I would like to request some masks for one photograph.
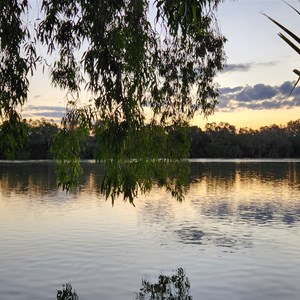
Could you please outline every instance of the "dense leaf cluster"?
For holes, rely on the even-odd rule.
[[[216,105],[218,92],[213,80],[217,72],[223,68],[225,56],[223,50],[225,39],[219,32],[214,12],[220,0],[184,0],[156,0],[152,3],[148,0],[96,1],[74,0],[63,1],[55,0],[45,0],[32,4],[39,13],[35,19],[29,0],[3,0],[0,4],[0,115],[2,122],[6,122],[19,124],[21,120],[17,108],[22,106],[27,99],[29,87],[28,75],[33,73],[38,62],[44,62],[42,66],[48,68],[53,85],[66,91],[72,100],[68,105],[72,113],[67,113],[62,121],[64,138],[71,134],[70,140],[78,137],[77,127],[89,129],[91,122],[81,122],[88,119],[105,122],[109,130],[116,130],[119,140],[118,146],[122,147],[122,143],[129,131],[138,129],[145,124],[144,107],[150,107],[153,115],[152,122],[158,122],[162,125],[169,124],[178,124],[191,119],[197,110],[209,115]],[[89,109],[81,108],[79,104],[81,90],[86,90],[90,96]],[[11,154],[19,144],[14,141],[8,144]],[[22,141],[23,133],[21,130],[16,136],[17,141]],[[56,151],[56,158],[63,160],[62,151]],[[47,51],[46,56],[36,52],[40,48]],[[63,147],[58,139],[57,147]],[[72,162],[75,153],[68,158]]]
[[[197,126],[187,127],[167,128],[159,126],[146,126],[134,132],[125,139],[123,149],[118,155],[128,159],[158,159],[167,158],[172,159],[189,158],[271,158],[300,157],[300,120],[288,122],[286,126],[271,125],[255,130],[248,128],[235,129],[236,127],[225,122],[217,123],[207,123],[203,131]],[[93,131],[89,132],[84,130],[78,132],[81,136],[78,144],[70,140],[71,136],[65,139],[56,122],[41,120],[22,122],[21,130],[24,130],[26,139],[22,149],[15,153],[16,159],[53,159],[53,144],[56,139],[62,138],[65,145],[64,152],[74,152],[82,159],[96,159],[101,160],[101,153],[105,151],[105,156],[114,155],[114,151],[106,142],[110,134],[107,130],[104,123],[96,125]],[[0,159],[9,159],[5,142],[3,144],[0,153]],[[6,129],[7,122],[0,126],[0,137]]]
[[[225,39],[219,32],[214,12],[221,0],[123,0],[119,1],[103,0],[92,1],[80,0],[43,0],[32,4],[38,12],[38,17],[34,18],[29,0],[2,0],[0,5],[0,115],[3,125],[1,133],[0,147],[6,152],[5,157],[13,158],[16,151],[22,144],[26,135],[21,116],[18,112],[27,99],[29,87],[28,76],[34,72],[38,61],[48,68],[53,86],[65,90],[70,99],[58,133],[55,137],[52,149],[53,157],[59,161],[58,174],[63,186],[68,186],[78,179],[81,171],[80,164],[81,146],[87,133],[94,130],[94,124],[101,124],[98,134],[102,147],[96,157],[106,160],[114,159],[119,161],[128,158],[129,141],[139,137],[144,128],[151,126],[174,127],[190,121],[197,111],[207,115],[212,113],[217,103],[218,92],[214,81],[215,75],[224,67],[225,55],[223,49]],[[90,101],[85,107],[81,107],[80,96],[84,89],[90,97]],[[150,108],[151,120],[146,127],[146,116],[144,110]],[[137,154],[138,146],[134,152],[135,156],[144,158],[147,151]],[[184,152],[173,152],[170,157],[181,157]],[[167,153],[163,141],[161,152]],[[37,53],[40,48],[48,54]]]

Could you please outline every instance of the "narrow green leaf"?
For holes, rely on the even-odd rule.
[[[291,47],[300,55],[300,48],[298,47],[286,37],[281,33],[277,34]]]
[[[300,12],[294,7],[285,1],[283,0],[282,1],[290,7],[296,12],[300,15]]]
[[[300,71],[296,69],[294,69],[293,72],[300,77]]]
[[[300,80],[300,75],[298,79],[293,87],[293,88],[290,93],[288,97],[290,97],[293,92],[298,84]],[[295,70],[294,69],[294,71],[295,71]]]
[[[261,13],[274,23],[288,34],[296,41],[300,44],[300,38],[295,34],[282,25],[278,22],[272,18],[267,15],[263,13]]]

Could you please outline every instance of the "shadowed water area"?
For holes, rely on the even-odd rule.
[[[133,205],[128,201],[123,201],[123,194],[116,196],[113,207],[110,196],[107,200],[100,192],[104,174],[103,166],[88,162],[83,163],[83,172],[77,190],[67,193],[57,188],[54,162],[38,162],[0,163],[0,299],[7,300],[47,300],[54,299],[62,283],[71,282],[81,300],[112,299],[135,299],[144,277],[154,282],[161,273],[169,275],[178,268],[183,268],[189,279],[191,296],[195,299],[213,300],[270,299],[298,300],[300,293],[300,160],[246,161],[196,160],[191,163],[181,188],[184,198],[181,203],[171,190],[158,181],[153,183],[151,190],[145,194],[138,193]]]

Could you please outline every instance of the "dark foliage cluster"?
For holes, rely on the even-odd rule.
[[[224,44],[226,40],[219,32],[215,11],[221,0],[156,0],[96,1],[74,0],[63,1],[53,0],[42,0],[32,4],[27,0],[0,0],[0,123],[4,125],[1,132],[0,146],[4,147],[9,158],[14,158],[15,152],[23,143],[26,133],[19,110],[27,101],[30,84],[29,77],[35,73],[38,65],[48,70],[52,85],[65,91],[68,97],[68,110],[61,122],[61,134],[56,137],[54,156],[59,162],[62,173],[69,168],[74,168],[73,177],[78,176],[78,162],[81,151],[79,146],[86,131],[91,129],[92,122],[101,121],[105,123],[108,130],[118,137],[118,144],[112,139],[110,146],[120,151],[128,135],[145,125],[144,107],[150,108],[153,114],[153,122],[163,126],[181,124],[192,119],[193,115],[198,112],[208,115],[212,113],[217,103],[218,90],[213,78],[222,70],[225,62]],[[89,94],[89,105],[81,107],[80,97],[83,90]],[[65,147],[66,139],[70,147]]]
[[[144,127],[127,138],[124,142],[123,152],[117,155],[132,159],[158,159],[167,157],[175,159],[184,157],[197,158],[277,158],[300,157],[300,120],[288,122],[286,126],[282,126],[274,125],[262,127],[258,130],[254,130],[250,128],[242,128],[238,130],[235,126],[222,122],[218,124],[214,123],[207,123],[203,131],[198,126],[174,128],[164,128],[160,126],[152,127],[154,126]],[[53,159],[52,146],[60,127],[56,123],[42,119],[34,121],[23,121],[23,129],[26,133],[25,143],[22,149],[16,152],[16,159]],[[103,124],[97,124],[92,132],[84,132],[78,146],[81,159],[96,159],[100,160],[104,150],[106,156],[114,153],[114,149],[110,149],[106,144],[106,140],[115,138],[117,143],[118,137],[111,134]],[[8,159],[5,143],[3,143],[0,153],[0,159]],[[5,129],[6,124],[0,125],[0,134]],[[65,140],[66,149],[70,148]]]
[[[140,158],[146,157],[147,150],[141,147],[136,147],[134,152],[128,150],[133,143],[144,131],[151,132],[149,126],[153,125],[155,132],[158,124],[163,127],[170,127],[184,124],[192,119],[197,111],[207,116],[213,112],[217,102],[218,90],[214,80],[217,73],[223,69],[225,61],[224,45],[226,38],[220,33],[215,13],[220,0],[144,0],[100,1],[72,0],[65,1],[51,0],[42,0],[32,4],[27,0],[0,0],[0,100],[0,123],[3,124],[0,134],[0,147],[8,159],[17,158],[27,135],[26,129],[33,130],[22,122],[20,109],[27,101],[30,84],[29,77],[34,74],[38,66],[48,70],[52,85],[65,91],[67,96],[67,110],[61,121],[58,134],[54,136],[51,153],[58,163],[57,174],[61,185],[65,188],[75,185],[81,173],[80,158],[87,156],[82,148],[87,142],[87,137],[94,128],[93,124],[99,122],[103,125],[97,133],[102,142],[98,157],[105,161],[130,159],[132,154]],[[21,156],[25,158],[49,156],[48,142],[41,139],[42,150],[37,153],[33,150],[23,152]],[[170,158],[183,156],[181,144],[177,150],[173,146]],[[83,91],[88,94],[88,104],[82,106],[80,99]],[[147,125],[145,106],[152,112],[151,123]],[[168,154],[164,149],[169,140],[165,139],[166,143],[157,143],[155,148],[164,147],[159,151]],[[168,137],[173,137],[171,131],[167,128]],[[27,147],[31,147],[29,138]]]
[[[161,300],[165,299],[174,300],[192,300],[192,296],[190,294],[190,283],[188,278],[186,274],[182,268],[178,268],[173,275],[169,276],[161,274],[159,275],[157,283],[151,283],[149,280],[145,279],[142,280],[142,286],[139,291],[136,295],[136,300]],[[62,290],[57,290],[57,300],[79,300],[79,296],[72,287],[70,283],[62,284]]]
[[[238,130],[232,125],[222,122],[218,124],[214,123],[207,123],[204,131],[196,127],[191,127],[190,136],[191,134],[191,142],[190,157],[193,158],[277,158],[300,157],[300,120],[288,122],[286,126],[271,125],[262,127],[258,130],[254,130],[250,128],[242,128]]]
[[[14,158],[24,160],[31,159],[35,160],[42,159],[52,159],[51,147],[53,143],[53,138],[58,132],[58,125],[53,121],[47,121],[44,119],[39,120],[28,120],[30,121],[23,120],[21,124],[24,132],[24,143],[22,143],[16,152]],[[7,152],[9,145],[4,138],[0,146],[0,159],[11,159]],[[0,136],[4,136],[6,134],[2,131],[6,130],[6,126],[7,122],[0,125]]]
[[[67,283],[62,285],[62,290],[58,290],[57,293],[57,300],[79,300],[79,298],[75,290],[74,291],[70,283]]]
[[[161,300],[165,299],[174,300],[192,300],[192,296],[190,294],[190,283],[188,278],[182,268],[178,268],[174,274],[170,276],[163,275],[159,275],[157,283],[152,283],[149,281],[144,279],[142,282],[142,287],[137,295],[136,300]]]

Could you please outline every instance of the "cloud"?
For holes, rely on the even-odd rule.
[[[30,110],[47,111],[55,111],[64,112],[66,111],[66,107],[62,106],[39,106],[29,105],[25,107],[26,110]]]
[[[217,106],[218,111],[233,111],[237,109],[249,109],[256,110],[267,109],[290,108],[300,106],[300,86],[295,89],[290,97],[288,97],[295,83],[295,82],[286,81],[280,85],[276,86],[272,86],[263,84],[257,84],[253,86],[248,86],[241,87],[241,86],[230,88],[225,87],[220,89],[219,103],[218,108]]]
[[[292,94],[292,95],[296,96],[300,96],[300,86],[297,86],[294,90]]]
[[[220,94],[225,94],[234,93],[238,91],[243,89],[243,87],[241,86],[237,86],[239,87],[232,88],[226,87],[228,88],[220,88],[219,90]]]
[[[285,82],[279,87],[279,91],[284,95],[289,95],[291,92],[293,88],[293,86],[292,82],[287,81]],[[295,96],[295,91],[293,92],[294,94]]]
[[[65,113],[60,112],[56,112],[54,111],[52,112],[42,112],[34,113],[31,115],[35,116],[48,118],[62,118],[64,114]]]
[[[66,111],[66,107],[62,106],[39,106],[29,105],[24,107],[24,111],[23,116],[28,118],[33,117],[47,118],[56,119],[61,119]]]
[[[252,66],[252,64],[251,63],[248,63],[244,64],[230,64],[226,65],[223,71],[223,73],[230,72],[237,72],[237,71],[241,72],[245,72],[250,70]]]
[[[251,102],[256,100],[260,100],[269,99],[275,96],[277,92],[276,89],[270,86],[262,84],[256,84],[255,86],[251,87],[252,86],[247,86],[243,88],[240,92],[235,95],[235,99],[239,100],[237,101],[242,101]]]
[[[269,66],[274,66],[279,62],[277,61],[271,61],[267,62],[263,62],[255,63],[256,66],[260,66],[264,67]]]
[[[249,63],[229,64],[225,66],[222,72],[222,73],[233,72],[246,72],[255,67],[263,66],[264,67],[269,66],[273,66],[277,64],[277,61],[270,61],[268,62],[250,63]]]

